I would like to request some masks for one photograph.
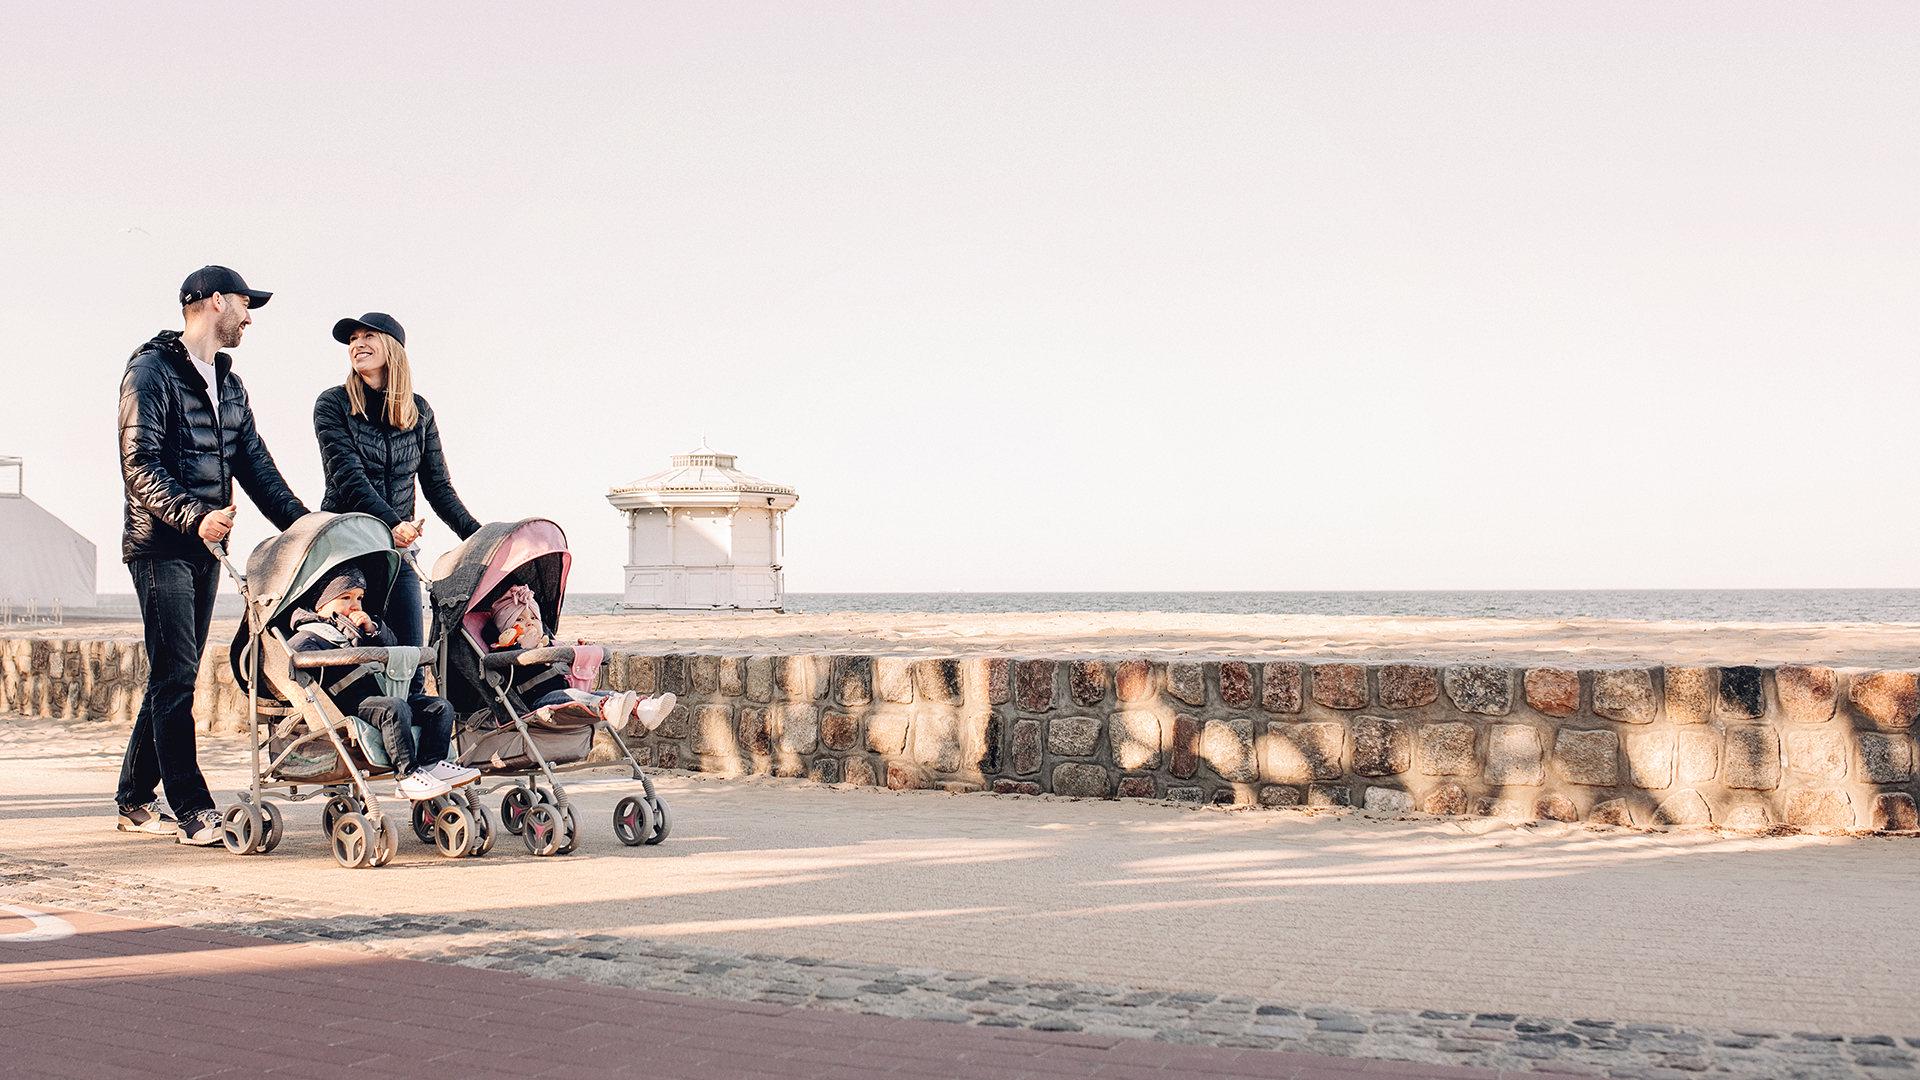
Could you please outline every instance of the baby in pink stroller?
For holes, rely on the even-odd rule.
[[[633,691],[612,692],[577,689],[567,683],[564,675],[555,674],[551,679],[518,687],[521,695],[534,709],[590,709],[612,726],[625,729],[629,720],[638,722],[649,733],[660,725],[676,704],[676,695],[669,693],[644,697]],[[529,587],[515,584],[499,597],[490,608],[492,626],[496,635],[491,645],[494,650],[540,648],[549,644],[538,602]]]

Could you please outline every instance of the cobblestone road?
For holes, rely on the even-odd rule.
[[[681,824],[661,849],[625,849],[596,834],[575,857],[537,861],[508,846],[479,862],[444,862],[408,841],[399,863],[380,871],[342,872],[321,853],[312,805],[294,807],[289,841],[271,857],[247,860],[114,834],[101,812],[118,737],[41,722],[9,721],[0,739],[0,900],[113,912],[291,942],[323,941],[377,953],[721,999],[945,1021],[1509,1070],[1535,1067],[1614,1076],[1920,1076],[1913,900],[1920,846],[1903,840],[1749,840],[1456,826],[1099,803],[822,790],[789,783],[666,779]],[[581,801],[596,819],[616,797],[613,786],[580,785]],[[210,751],[218,785],[235,783],[231,750]]]

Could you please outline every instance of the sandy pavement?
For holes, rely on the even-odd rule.
[[[820,652],[921,655],[998,654],[1106,657],[1133,656],[1467,661],[1478,660],[1570,666],[1815,663],[1846,667],[1899,668],[1920,666],[1920,623],[1719,623],[1580,619],[1418,618],[1282,615],[1175,614],[1132,612],[948,614],[892,613],[769,614],[749,613],[596,615],[565,619],[566,636],[658,652],[713,652],[741,654]],[[138,638],[140,627],[134,622],[74,621],[61,628],[7,631],[20,636]],[[232,622],[215,625],[212,641],[231,640]]]
[[[1149,804],[836,789],[795,782],[665,774],[660,787],[677,815],[676,834],[660,848],[621,848],[605,823],[624,782],[583,777],[573,788],[590,828],[580,853],[537,861],[508,836],[486,859],[446,862],[406,837],[397,863],[381,870],[343,871],[324,853],[314,802],[291,807],[289,838],[274,855],[245,859],[112,832],[108,806],[123,735],[108,728],[9,718],[0,723],[0,852],[146,879],[307,904],[313,913],[420,911],[467,913],[553,927],[754,952],[918,965],[1023,977],[1256,995],[1263,999],[1360,1007],[1500,1011],[1730,1027],[1920,1034],[1913,959],[1920,956],[1920,841],[1595,832],[1569,826],[1515,828],[1488,821],[1383,821],[1346,813],[1243,812]],[[244,776],[231,742],[202,749],[217,795],[225,801]]]

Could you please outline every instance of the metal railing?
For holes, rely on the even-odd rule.
[[[43,610],[35,600],[29,599],[23,603],[10,597],[0,598],[0,626],[10,627],[25,626],[59,626],[64,624],[64,612],[62,606],[57,600]]]

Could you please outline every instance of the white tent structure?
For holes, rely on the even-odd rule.
[[[43,615],[63,608],[90,608],[97,605],[95,544],[23,494],[24,462],[19,457],[0,457],[0,610],[15,618],[34,613]]]

